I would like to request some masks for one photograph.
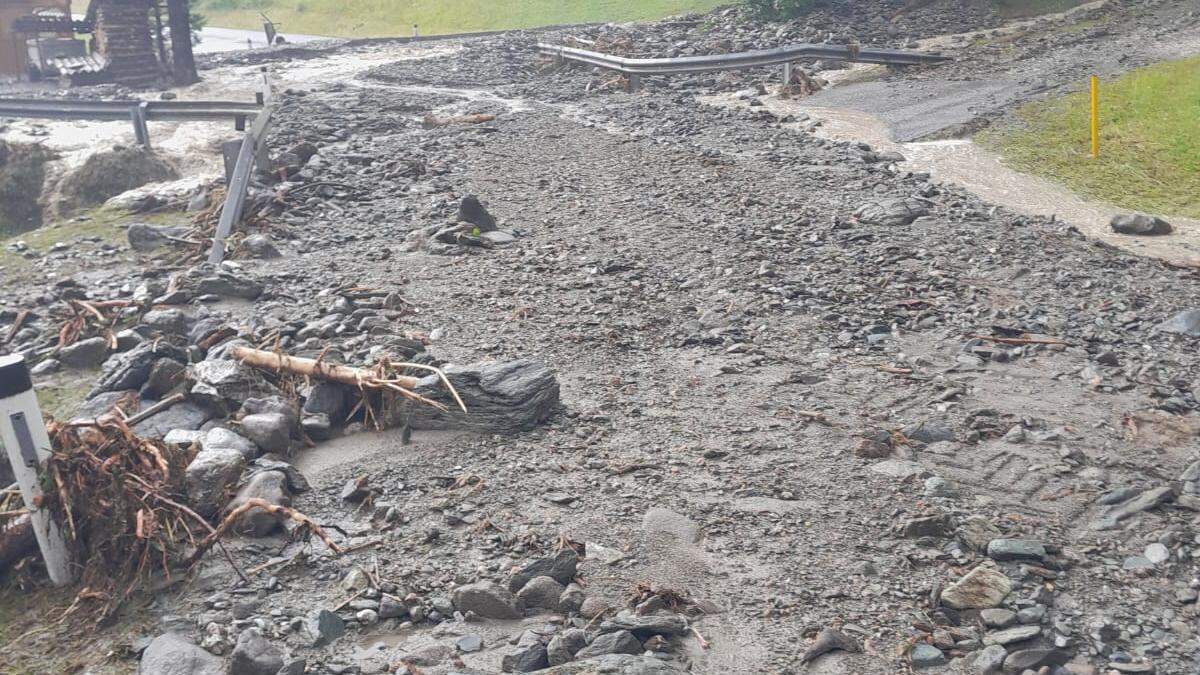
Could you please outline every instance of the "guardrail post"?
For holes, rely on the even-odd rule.
[[[131,114],[135,135],[136,141],[146,149],[150,149],[150,140],[147,122],[147,110],[150,102],[143,101],[131,109]]]
[[[783,83],[784,87],[788,86],[792,83],[793,77],[793,63],[789,61],[783,64]]]
[[[40,473],[50,455],[50,442],[43,420],[25,358],[20,355],[0,356],[0,444],[5,450],[30,515],[36,539],[52,583],[60,586],[70,583],[73,578],[67,546],[48,509],[39,507],[43,496]]]
[[[635,93],[641,89],[641,75],[631,73],[627,75],[627,93]]]

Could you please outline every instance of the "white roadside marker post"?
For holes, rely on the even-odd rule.
[[[43,493],[40,483],[39,474],[49,457],[50,442],[38,404],[27,365],[22,355],[0,356],[0,443],[7,455],[32,521],[34,532],[50,578],[55,585],[62,586],[73,581],[66,544],[48,509],[35,507]]]

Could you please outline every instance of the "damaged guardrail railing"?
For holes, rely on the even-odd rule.
[[[266,138],[275,108],[270,83],[265,81],[264,94],[264,106],[257,115],[253,124],[242,141],[232,169],[227,176],[227,193],[213,238],[213,243],[208,259],[208,263],[217,264],[223,261],[226,251],[226,240],[241,219],[249,184],[256,167],[264,171],[270,171],[270,159],[267,151]]]
[[[852,45],[804,44],[772,49],[726,54],[672,58],[628,58],[559,45],[538,43],[538,53],[558,59],[584,63],[619,72],[627,76],[629,91],[636,91],[640,86],[640,77],[647,75],[666,75],[742,69],[774,65],[784,65],[784,82],[791,82],[793,61],[815,58],[888,65],[916,65],[947,61],[949,57],[935,53],[887,49],[863,48]]]
[[[149,148],[150,142],[147,122],[156,121],[188,122],[233,120],[238,131],[245,130],[248,119],[257,117],[262,108],[262,103],[215,101],[109,101],[54,99],[0,99],[0,118],[58,119],[104,121],[130,120],[133,124],[135,135],[139,144]]]

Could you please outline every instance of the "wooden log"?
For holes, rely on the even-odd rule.
[[[0,571],[8,567],[26,556],[36,552],[37,545],[31,519],[27,514],[9,520],[0,524]]]
[[[230,351],[230,355],[248,365],[267,370],[278,372],[284,372],[318,378],[356,387],[365,386],[376,386],[371,383],[382,378],[377,369],[360,368],[320,362],[315,359],[304,358],[241,346],[235,346]],[[390,377],[386,378],[389,382],[410,390],[416,388],[420,380],[414,377],[398,376]]]

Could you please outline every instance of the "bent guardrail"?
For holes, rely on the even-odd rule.
[[[889,49],[863,48],[850,45],[803,44],[780,48],[725,54],[671,58],[628,58],[559,45],[538,43],[538,53],[559,59],[584,63],[619,72],[628,77],[630,91],[638,90],[641,76],[656,75],[685,74],[724,70],[734,70],[774,65],[784,65],[785,83],[791,79],[791,66],[794,61],[809,58],[833,59],[854,62],[890,65],[918,65],[945,61],[950,59],[942,54]]]
[[[188,122],[233,120],[238,131],[244,130],[248,120],[257,116],[262,109],[261,103],[216,101],[113,101],[54,99],[0,99],[0,118],[53,119],[108,121],[130,120],[133,124],[135,135],[139,144],[149,148],[150,142],[147,122],[158,121]]]

